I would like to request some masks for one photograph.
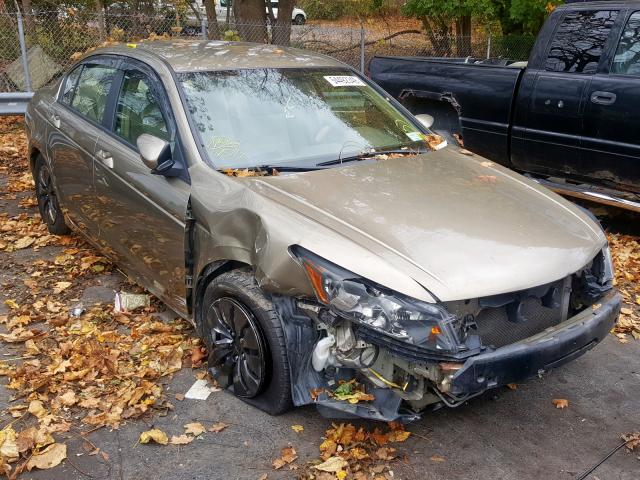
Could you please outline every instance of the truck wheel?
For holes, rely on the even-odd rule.
[[[229,388],[237,396],[272,415],[284,413],[292,407],[290,375],[283,327],[271,301],[260,289],[250,271],[242,269],[221,274],[209,283],[204,292],[201,306],[198,310],[197,324],[208,351],[208,367],[210,373],[223,388]]]
[[[304,25],[305,23],[305,17],[301,14],[297,14],[292,22],[296,25]]]
[[[65,235],[70,233],[70,229],[65,222],[63,214],[58,201],[50,170],[48,166],[40,155],[36,159],[34,171],[35,177],[35,186],[39,212],[43,221],[47,226],[49,233],[57,235]]]

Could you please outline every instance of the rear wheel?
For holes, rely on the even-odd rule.
[[[237,396],[249,403],[273,415],[281,414],[292,407],[291,396],[290,375],[283,329],[280,319],[271,302],[258,286],[251,272],[247,270],[235,270],[216,277],[205,289],[201,307],[198,312],[198,324],[208,352],[208,364],[209,372],[223,388],[229,388]]]
[[[301,14],[299,14],[295,16],[293,22],[296,25],[303,25],[305,22],[305,17]]]
[[[51,234],[64,235],[70,232],[70,228],[66,225],[62,211],[59,204],[51,173],[48,166],[44,161],[42,157],[38,156],[36,160],[34,172],[35,176],[36,192],[39,211],[42,219]]]

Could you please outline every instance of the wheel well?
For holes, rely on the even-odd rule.
[[[460,125],[459,114],[455,107],[450,103],[446,101],[442,101],[414,96],[408,96],[403,101],[404,106],[415,115],[426,113],[434,117],[435,122],[431,128],[434,131],[445,131],[454,134],[460,134],[461,130]]]
[[[222,274],[230,271],[245,268],[251,268],[250,264],[234,260],[220,260],[207,265],[202,269],[197,281],[194,299],[193,319],[197,323],[197,316],[204,292],[207,286],[213,279]]]
[[[32,147],[29,153],[29,164],[30,170],[32,174],[34,173],[35,165],[36,160],[39,155],[41,155],[40,151],[35,147]]]

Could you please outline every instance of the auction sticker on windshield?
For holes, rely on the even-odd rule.
[[[362,80],[355,76],[341,75],[337,76],[323,76],[331,85],[335,87],[352,86],[365,86],[365,84]]]

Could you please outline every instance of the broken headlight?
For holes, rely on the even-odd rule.
[[[326,305],[335,313],[340,316],[394,338],[436,351],[453,352],[458,350],[458,339],[454,325],[455,318],[439,305],[426,303],[403,295],[375,284],[316,255],[296,245],[293,251],[302,264],[309,279],[319,302]]]

